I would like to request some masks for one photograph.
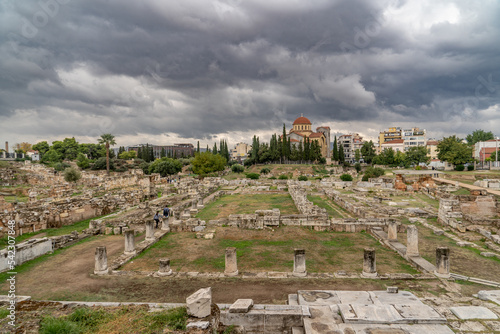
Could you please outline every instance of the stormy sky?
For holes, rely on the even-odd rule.
[[[427,129],[428,137],[439,138],[453,134],[463,137],[477,128],[492,131],[500,137],[500,3],[496,0],[443,1],[439,0],[384,1],[324,0],[187,0],[179,1],[157,0],[128,1],[122,0],[0,0],[0,143],[51,141],[74,136],[79,142],[94,142],[101,133],[114,133],[118,146],[142,143],[165,144],[200,141],[203,147],[224,137],[231,146],[240,141],[250,143],[254,133],[266,140],[302,114],[310,119],[314,126],[329,125],[333,134],[357,132],[370,139],[375,139],[379,131],[390,126],[416,126]]]

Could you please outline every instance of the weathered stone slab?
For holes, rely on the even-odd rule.
[[[238,299],[236,302],[231,305],[229,309],[229,313],[245,313],[249,311],[252,307],[254,303],[252,299]]]
[[[451,307],[450,309],[458,318],[462,320],[479,319],[493,320],[498,319],[497,315],[486,307],[476,306],[458,306],[456,307]]]
[[[208,321],[199,321],[195,322],[191,322],[186,325],[186,329],[199,329],[203,330],[208,328],[210,326],[210,322]]]
[[[500,290],[482,290],[478,292],[478,298],[484,300],[490,301],[500,305]]]
[[[406,291],[398,291],[400,292],[395,294],[393,293],[389,293],[386,291],[373,291],[369,293],[373,303],[377,304],[381,303],[384,304],[397,304],[414,305],[412,304],[420,305],[424,305],[417,297],[410,292]]]
[[[345,304],[361,304],[366,305],[373,304],[373,302],[369,293],[365,291],[336,291],[336,294],[340,300],[340,303]]]
[[[441,334],[452,334],[454,333],[447,325],[437,325],[417,324],[413,325],[401,324],[394,325],[366,324],[339,324],[333,329],[339,331],[336,333],[363,334],[420,334],[424,333]]]
[[[203,318],[209,316],[211,312],[212,292],[210,287],[204,288],[197,291],[193,294],[187,297],[186,301],[187,307],[187,311],[189,315],[199,318]]]
[[[337,295],[335,291],[317,290],[302,290],[297,292],[298,298],[298,305],[328,305],[339,304],[340,300]]]
[[[411,304],[409,305],[395,304],[394,307],[404,319],[404,322],[415,323],[434,323],[436,324],[441,323],[446,324],[446,319],[433,309],[426,305]]]
[[[345,323],[360,323],[383,324],[399,322],[402,322],[403,318],[396,310],[393,306],[389,305],[372,305],[350,304],[352,305],[340,304],[339,308],[341,315]]]

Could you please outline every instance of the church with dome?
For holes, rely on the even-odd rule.
[[[290,139],[291,144],[296,145],[300,142],[304,142],[304,138],[309,138],[310,141],[317,141],[321,149],[321,153],[323,157],[327,158],[331,158],[330,143],[330,128],[327,126],[320,126],[316,128],[316,132],[312,132],[312,124],[310,120],[302,115],[293,122],[292,130],[291,128],[288,135]]]

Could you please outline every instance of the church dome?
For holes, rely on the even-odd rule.
[[[300,124],[306,124],[310,125],[312,124],[309,119],[308,119],[305,117],[302,116],[298,118],[294,121],[293,125]]]

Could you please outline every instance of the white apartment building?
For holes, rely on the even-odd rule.
[[[360,150],[363,144],[363,138],[357,133],[351,133],[353,134],[348,134],[337,137],[337,144],[340,149],[341,144],[344,152],[345,161],[351,163],[355,163],[355,154],[356,150]]]
[[[419,129],[418,127],[414,127],[416,128],[404,129],[402,131],[402,138],[404,142],[404,151],[407,151],[410,147],[425,146],[426,146],[427,141],[426,136],[426,130],[424,129]]]
[[[248,144],[244,143],[239,143],[235,145],[235,146],[231,151],[230,153],[231,159],[236,160],[240,161],[238,162],[243,162],[248,156],[248,152],[250,152],[252,148],[252,146]]]

